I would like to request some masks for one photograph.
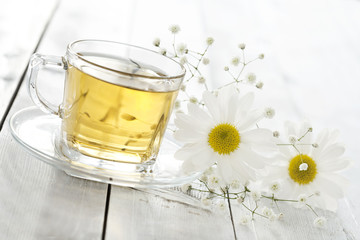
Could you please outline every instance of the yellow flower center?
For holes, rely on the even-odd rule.
[[[317,169],[315,161],[310,157],[306,155],[296,155],[293,159],[291,159],[288,170],[289,171],[289,175],[293,181],[298,183],[301,184],[308,184],[314,180],[315,178],[317,173]],[[303,170],[306,168],[301,168],[300,165],[304,163],[308,164],[306,170]]]
[[[220,154],[229,154],[237,149],[240,143],[240,135],[238,131],[235,126],[232,125],[227,123],[223,123],[225,124],[220,124],[214,127],[210,132],[208,136],[208,142],[211,148],[216,152]]]

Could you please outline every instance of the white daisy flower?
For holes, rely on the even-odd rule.
[[[251,107],[254,100],[254,95],[249,93],[241,97],[233,88],[224,88],[219,91],[218,96],[206,91],[203,95],[203,102],[207,112],[195,104],[188,103],[188,114],[176,113],[175,124],[179,128],[174,135],[176,139],[185,143],[185,145],[175,153],[175,158],[184,161],[183,168],[185,172],[204,171],[216,163],[219,175],[228,184],[230,184],[236,179],[243,183],[248,180],[254,180],[258,169],[264,168],[268,161],[267,156],[274,153],[277,149],[271,130],[259,128],[255,128],[255,124],[264,116],[262,110],[252,110]]]
[[[270,174],[268,180],[282,179],[282,192],[278,194],[283,198],[292,199],[297,199],[302,202],[305,202],[313,206],[334,211],[337,209],[337,199],[342,198],[348,182],[345,178],[339,175],[338,171],[342,170],[349,166],[350,160],[342,156],[345,150],[342,144],[338,143],[337,139],[339,132],[325,129],[317,136],[316,141],[318,144],[317,148],[312,147],[313,137],[312,132],[308,130],[310,125],[305,122],[297,128],[293,123],[286,123],[287,132],[286,136],[291,136],[296,139],[296,143],[295,147],[291,146],[281,146],[279,149],[281,153],[277,158],[279,160],[278,165],[269,169]],[[303,137],[302,136],[308,131],[308,133]]]

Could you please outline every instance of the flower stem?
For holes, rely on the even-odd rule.
[[[228,189],[226,190],[228,205],[230,214],[233,230],[235,240],[237,240],[237,238],[235,226],[232,212],[230,200],[229,193]]]

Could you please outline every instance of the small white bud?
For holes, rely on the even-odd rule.
[[[308,129],[309,132],[312,132],[313,130],[312,126],[311,128],[310,126]]]
[[[194,103],[194,104],[198,102],[198,99],[195,97],[190,97],[189,101],[192,103]]]
[[[279,213],[277,216],[278,221],[279,220],[282,220],[284,218],[284,214],[283,213]]]
[[[256,86],[258,89],[262,89],[264,85],[264,83],[262,82],[258,82],[256,85]]]
[[[190,189],[191,191],[191,184],[185,184],[181,186],[181,191],[185,193],[189,191]]]
[[[177,53],[180,55],[186,54],[188,52],[186,44],[182,43],[179,43],[177,46]]]
[[[238,66],[240,62],[240,58],[238,57],[233,57],[231,61],[231,64],[235,66]]]
[[[198,79],[198,83],[202,84],[205,83],[206,80],[205,79],[203,76],[199,76]]]
[[[256,80],[256,75],[253,73],[248,73],[247,78],[248,83],[253,84]]]
[[[291,144],[295,144],[297,141],[297,140],[296,136],[292,135],[289,136],[289,141]]]
[[[322,217],[319,217],[315,218],[313,223],[315,227],[321,228],[325,226],[327,222],[326,218],[321,216]]]
[[[206,198],[202,198],[201,201],[202,205],[206,207],[210,206],[212,202],[211,201],[210,199]]]
[[[224,69],[224,71],[229,71],[229,67],[227,66],[225,66]]]
[[[244,50],[246,46],[244,43],[241,43],[237,46],[242,50]]]
[[[280,135],[281,134],[277,131],[274,131],[273,134],[274,137],[278,138]]]
[[[317,196],[320,196],[321,195],[320,191],[316,191],[314,194]]]
[[[175,109],[179,109],[181,106],[181,102],[177,100],[176,102],[175,100],[175,106],[174,104]]]
[[[242,225],[247,225],[251,222],[252,218],[251,216],[247,214],[248,215],[244,215],[240,216],[240,221],[238,222]]]
[[[227,207],[226,202],[224,201],[219,201],[216,205],[218,210],[223,211],[225,211]]]
[[[181,85],[180,90],[182,91],[186,91],[186,85]]]
[[[235,189],[239,189],[241,185],[239,180],[233,180],[231,184],[230,183],[231,188]]]
[[[160,39],[159,38],[155,38],[153,41],[153,45],[157,47],[161,46],[160,45]]]
[[[301,163],[299,166],[299,170],[302,171],[306,171],[308,168],[308,164],[306,163]]]
[[[212,37],[208,37],[206,40],[206,44],[210,46],[211,45],[214,43],[214,39]]]
[[[241,196],[237,198],[237,202],[241,204],[242,203],[243,203],[245,199],[243,198],[245,197]]]
[[[313,143],[312,146],[314,148],[318,148],[320,146],[316,143]]]
[[[260,59],[264,59],[264,54],[259,54],[258,58]]]
[[[165,55],[166,55],[167,51],[165,48],[160,48],[159,51],[160,54]]]
[[[267,107],[266,109],[265,107],[264,116],[265,117],[269,119],[272,119],[275,115],[275,110],[273,108],[269,107]]]
[[[180,59],[180,64],[184,65],[187,63],[187,59],[186,56],[182,56]]]
[[[169,31],[174,34],[176,34],[181,30],[179,26],[179,25],[174,24],[174,25],[169,26]]]
[[[207,58],[203,58],[202,62],[204,65],[208,65],[210,62],[211,61]]]

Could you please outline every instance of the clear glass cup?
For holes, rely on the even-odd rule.
[[[77,164],[83,167],[115,170],[144,171],[153,165],[156,159],[172,109],[185,73],[184,67],[172,59],[150,50],[122,43],[99,40],[80,40],[69,44],[64,57],[34,54],[30,60],[29,69],[29,86],[30,94],[34,103],[44,111],[58,116],[63,120],[56,138],[56,148],[59,154],[70,160],[72,164]],[[60,105],[53,104],[46,100],[39,92],[37,84],[37,76],[40,69],[51,66],[56,66],[66,71],[63,100]]]

